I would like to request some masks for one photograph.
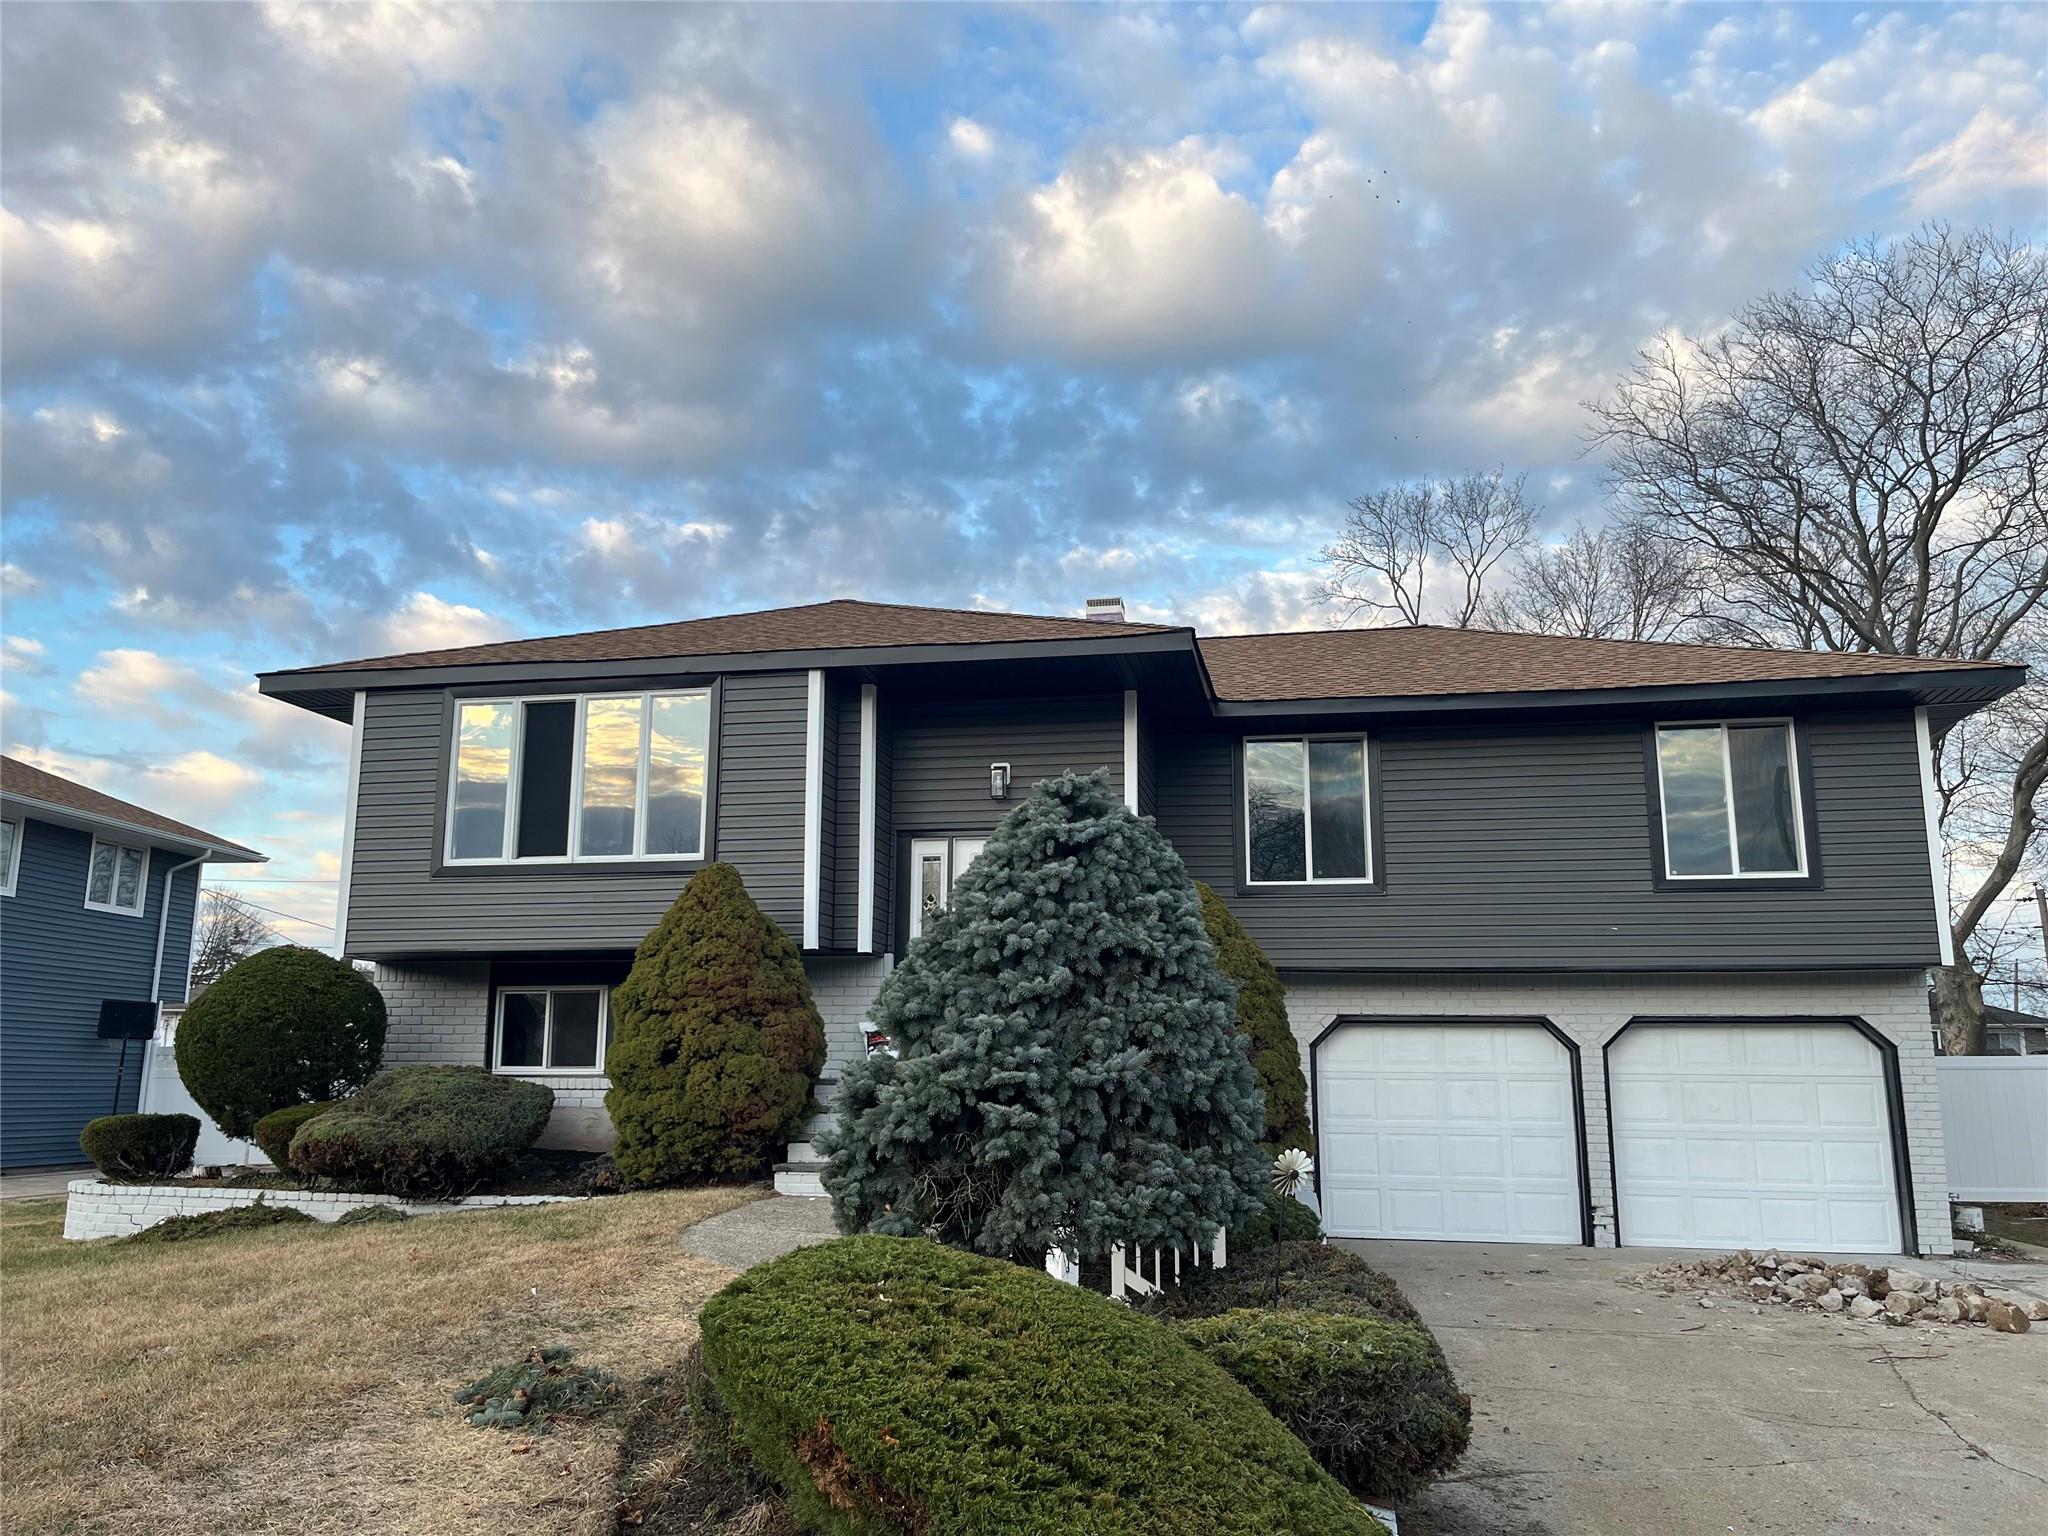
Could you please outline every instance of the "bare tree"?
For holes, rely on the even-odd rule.
[[[194,995],[217,979],[238,961],[278,940],[276,932],[233,892],[215,889],[204,892],[199,932],[190,975],[190,988]]]
[[[1705,606],[1697,561],[1687,545],[1657,537],[1637,519],[1629,518],[1595,531],[1578,523],[1561,544],[1532,547],[1510,572],[1504,585],[1483,599],[1478,622],[1491,629],[1592,638],[1663,640],[1700,638],[1716,628]]]
[[[1754,300],[1715,336],[1653,345],[1595,412],[1594,442],[1606,449],[1611,489],[1656,535],[1691,546],[1733,628],[1762,642],[1909,655],[2025,659],[2048,580],[2048,261],[2034,247],[2010,237],[1931,226],[1894,244],[1859,243],[1815,264],[1806,287]],[[1985,858],[1952,906],[1951,929],[1959,957],[2027,858],[2048,763],[2048,723],[2031,703],[2004,713],[2027,722],[1999,752],[1999,807],[1978,839]],[[1936,973],[1950,1049],[1982,1050],[1980,978],[1964,964]],[[1957,779],[1960,742],[1951,730],[1940,744],[1948,778]]]
[[[1528,546],[1536,513],[1526,494],[1526,474],[1510,478],[1498,468],[1490,473],[1468,473],[1444,480],[1400,483],[1353,499],[1342,534],[1317,557],[1330,573],[1317,590],[1318,600],[1342,607],[1347,622],[1368,611],[1412,626],[1430,622],[1431,603],[1439,580],[1452,578],[1460,590],[1448,599],[1442,617],[1458,628],[1470,627],[1478,617],[1488,582],[1501,562]]]

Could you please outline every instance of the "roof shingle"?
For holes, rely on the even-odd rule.
[[[70,780],[16,758],[0,754],[0,792],[85,816],[163,834],[181,843],[206,846],[223,852],[248,855],[247,860],[229,860],[225,862],[260,862],[264,856],[240,844]]]
[[[1220,700],[1243,702],[1599,690],[1904,675],[1948,670],[1999,669],[2002,663],[1860,653],[1831,653],[1664,642],[1592,639],[1422,626],[1203,637],[1198,642]]]
[[[820,603],[634,627],[398,654],[289,670],[283,673],[392,669],[522,662],[595,662],[762,653],[771,651],[1098,639],[1120,634],[1171,632],[1173,626],[990,611],[935,608],[840,599]]]

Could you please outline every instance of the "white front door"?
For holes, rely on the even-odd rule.
[[[978,858],[986,844],[986,837],[959,837],[955,838],[918,838],[911,841],[911,897],[908,934],[914,939],[921,934],[927,921],[949,905],[953,882]]]
[[[1584,1241],[1578,1139],[1569,1051],[1539,1024],[1342,1025],[1317,1047],[1315,1099],[1324,1228],[1332,1236],[1576,1244]]]
[[[1846,1024],[1716,1024],[1632,1025],[1607,1047],[1620,1238],[1624,1244],[1694,1248],[1786,1247],[1837,1252],[1899,1253],[1901,1237],[1884,1062],[1877,1046]]]

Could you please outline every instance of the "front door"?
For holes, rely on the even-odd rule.
[[[948,907],[954,881],[978,858],[986,843],[986,837],[914,838],[911,843],[911,899],[909,917],[909,935],[913,940],[921,934],[927,921]]]

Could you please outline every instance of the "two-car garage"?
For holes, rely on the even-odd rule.
[[[1591,1240],[1583,1081],[1593,1071],[1606,1085],[1619,1240],[1628,1245],[1716,1248],[1786,1246],[1841,1252],[1901,1252],[1893,1068],[1875,1038],[1847,1020],[1637,1019],[1588,1052],[1545,1019],[1350,1019],[1336,1020],[1311,1050],[1324,1226],[1331,1236],[1577,1244]]]

